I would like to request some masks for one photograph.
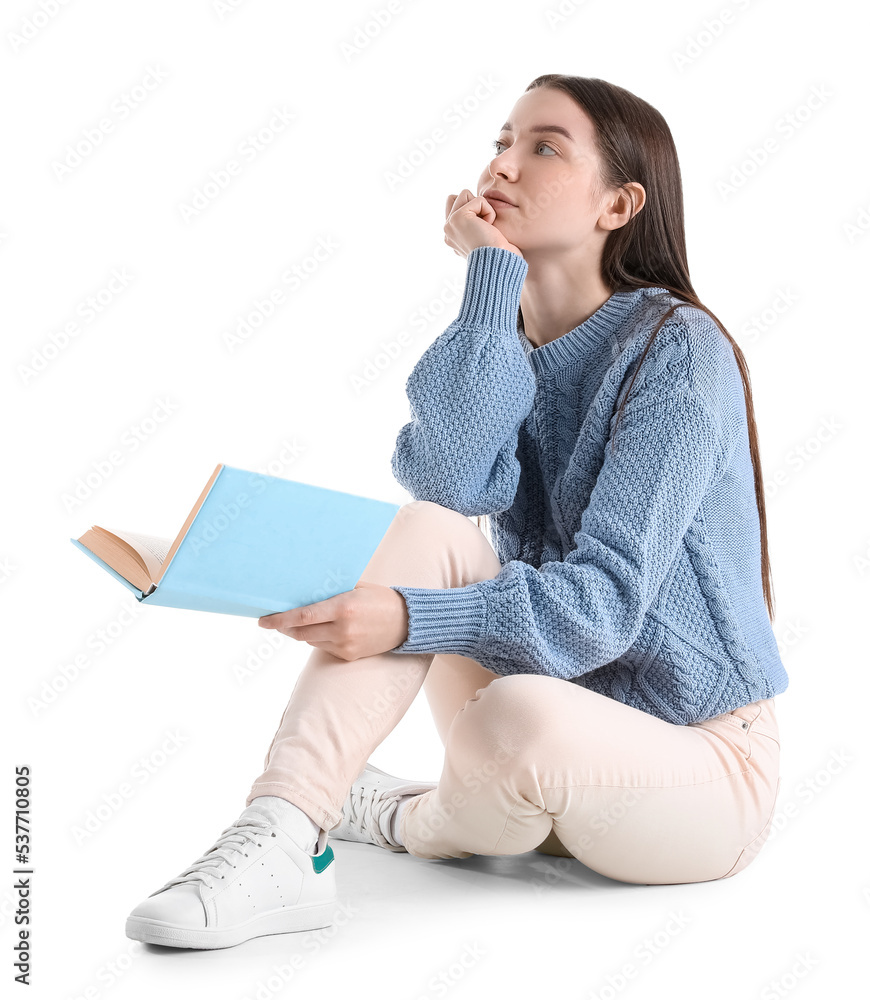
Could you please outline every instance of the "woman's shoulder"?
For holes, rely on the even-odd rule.
[[[626,375],[630,378],[637,368],[652,333],[671,306],[675,307],[660,326],[644,358],[635,382],[636,388],[643,384],[645,391],[684,390],[698,393],[711,403],[719,399],[722,388],[740,380],[739,369],[731,342],[714,319],[704,310],[662,288],[641,289],[639,308],[634,311],[634,321],[624,352]]]

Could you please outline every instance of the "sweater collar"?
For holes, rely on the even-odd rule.
[[[528,360],[535,372],[541,374],[557,369],[577,360],[588,358],[591,352],[597,353],[604,350],[614,358],[621,348],[616,334],[624,322],[635,309],[642,296],[669,292],[664,287],[633,289],[614,293],[585,321],[567,333],[536,348],[527,337],[518,320],[517,333]]]

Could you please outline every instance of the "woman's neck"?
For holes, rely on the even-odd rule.
[[[591,316],[610,298],[612,293],[601,279],[596,268],[579,268],[564,260],[556,262],[539,263],[532,260],[524,281],[520,302],[525,336],[536,348],[552,341],[576,328]]]

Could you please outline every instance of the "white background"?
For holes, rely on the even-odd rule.
[[[702,996],[709,998],[849,995],[870,925],[870,861],[866,858],[866,611],[870,586],[870,530],[867,526],[866,291],[870,214],[866,133],[868,21],[863,7],[847,4],[630,2],[534,3],[402,2],[376,20],[381,3],[198,2],[74,0],[62,5],[15,1],[2,5],[0,272],[2,287],[3,527],[1,539],[5,698],[0,904],[3,991],[13,983],[13,772],[18,763],[33,768],[33,998],[317,996]],[[498,130],[529,81],[547,71],[605,78],[640,95],[666,116],[681,158],[692,283],[742,346],[750,367],[765,479],[778,637],[791,686],[776,700],[783,742],[782,784],[774,831],[758,860],[732,880],[654,888],[615,883],[575,863],[539,854],[438,863],[337,842],[339,895],[355,912],[336,931],[266,938],[216,953],[145,948],[124,938],[124,919],[135,904],[189,864],[238,815],[310,647],[284,637],[276,652],[253,620],[144,607],[131,619],[127,592],[69,544],[94,523],[172,537],[217,462],[403,503],[410,499],[392,478],[389,461],[398,430],[409,417],[404,382],[417,358],[455,316],[466,263],[442,242],[446,196],[475,186]],[[406,778],[438,779],[442,749],[422,696],[371,760]],[[263,324],[231,351],[224,337],[324,240],[336,245]],[[135,793],[84,839],[74,831],[126,780]],[[232,158],[243,169],[187,220],[182,210]],[[247,137],[269,127],[277,108],[293,117],[251,161],[240,154]],[[396,183],[388,178],[439,127],[446,135]],[[268,979],[292,954],[307,956],[291,983]],[[88,153],[85,138],[107,118],[112,126]],[[57,169],[77,143],[87,152],[72,169]],[[103,290],[100,312],[88,321],[81,310]],[[760,165],[750,155],[772,138],[775,149]],[[169,732],[178,735],[175,752],[160,756]]]

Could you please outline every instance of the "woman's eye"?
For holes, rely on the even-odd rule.
[[[495,150],[497,156],[500,152],[498,147],[504,145],[500,140],[493,140],[492,145]],[[550,149],[554,156],[556,153],[554,149],[548,144],[542,142],[537,145],[536,149],[543,147]]]

